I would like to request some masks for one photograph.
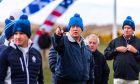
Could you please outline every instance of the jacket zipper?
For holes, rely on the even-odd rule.
[[[29,76],[28,65],[28,55],[26,58],[26,65],[27,77],[27,84],[29,84]]]
[[[25,67],[27,78],[27,84],[29,84],[29,77],[28,64],[28,56],[25,56],[25,58],[23,57],[25,65]],[[27,54],[26,53],[26,55],[27,55]]]
[[[24,71],[23,63],[21,58],[20,56],[20,61],[22,69],[23,73]]]

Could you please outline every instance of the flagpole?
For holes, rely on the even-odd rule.
[[[116,0],[114,0],[114,7],[113,11],[114,15],[114,22],[112,32],[113,33],[112,36],[114,40],[117,36],[117,20],[116,15],[117,17],[116,11],[117,13],[116,8]]]

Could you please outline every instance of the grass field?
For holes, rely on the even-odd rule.
[[[52,84],[51,81],[51,73],[48,67],[48,62],[47,61],[43,62],[45,63],[44,71],[44,75],[45,79],[44,77],[45,84]],[[111,84],[113,84],[113,72],[112,67],[113,69],[112,62],[114,61],[107,61],[110,69],[110,74],[108,83]],[[106,45],[102,45],[104,44],[100,45],[99,49],[102,53],[106,47]]]

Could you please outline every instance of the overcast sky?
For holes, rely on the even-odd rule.
[[[70,17],[73,16],[74,13],[79,13],[83,19],[84,24],[96,24],[100,25],[107,24],[113,24],[113,8],[114,0],[76,0],[69,8],[57,21],[57,23],[67,24],[68,22]],[[117,2],[117,22],[118,24],[122,24],[124,20],[128,15],[131,16],[136,24],[140,24],[140,0],[116,0]],[[0,21],[2,22],[8,17],[11,12],[18,9],[19,10],[21,10],[26,6],[33,0],[3,0],[0,4]],[[32,23],[35,23],[42,24],[48,15],[53,9],[54,8],[63,0],[57,0],[55,1],[54,1],[38,12],[30,16],[29,19]]]

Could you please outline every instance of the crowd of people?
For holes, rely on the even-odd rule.
[[[51,48],[49,49],[48,60],[50,70],[52,73],[52,84],[108,84],[109,76],[110,72],[110,68],[108,67],[107,60],[114,60],[113,65],[114,74],[114,78],[113,83],[116,84],[139,84],[139,77],[140,45],[140,39],[134,35],[135,28],[135,24],[130,15],[124,21],[122,26],[122,30],[123,34],[120,36],[112,40],[102,54],[98,49],[99,44],[100,46],[100,41],[99,37],[95,34],[91,34],[84,38],[82,36],[82,32],[84,32],[84,27],[82,18],[79,14],[75,13],[70,19],[68,25],[68,32],[64,32],[58,25],[53,35],[51,40],[52,44]],[[40,52],[33,46],[33,42],[30,38],[32,34],[31,31],[31,25],[27,15],[22,14],[17,21],[11,16],[5,20],[5,26],[4,31],[0,39],[0,84],[44,84],[44,77],[42,65],[42,57]]]

